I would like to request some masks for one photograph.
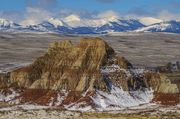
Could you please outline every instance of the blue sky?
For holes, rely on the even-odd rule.
[[[25,10],[28,5],[31,4],[37,4],[38,2],[39,1],[43,1],[48,3],[50,3],[46,1],[52,1],[53,5],[54,3],[58,6],[55,7],[70,9],[75,10],[83,10],[96,11],[113,10],[117,12],[123,13],[127,13],[129,11],[143,7],[147,8],[143,10],[145,10],[149,12],[157,12],[161,10],[168,10],[171,12],[179,13],[180,11],[180,0],[5,0],[1,0],[0,9],[2,11],[21,11]]]
[[[87,17],[92,15],[92,14],[96,15],[103,12],[108,11],[112,11],[120,15],[121,16],[127,16],[129,15],[151,17],[161,18],[163,16],[165,20],[166,16],[172,19],[178,19],[179,21],[180,15],[180,0],[0,0],[1,1],[0,8],[0,17],[4,17],[8,19],[13,20],[20,21],[21,19],[25,19],[29,13],[30,9],[28,8],[38,9],[40,13],[38,13],[40,16],[42,11],[44,15],[45,13],[49,14],[48,15],[52,14],[53,17],[57,17],[61,15],[62,14],[77,14],[82,16],[83,17]]]

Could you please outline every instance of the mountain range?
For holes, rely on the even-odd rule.
[[[131,19],[115,18],[95,20],[85,20],[81,19],[76,16],[71,16],[67,19],[63,20],[52,18],[41,23],[33,25],[29,25],[25,26],[15,23],[15,22],[4,19],[0,19],[0,31],[4,31],[7,32],[11,31],[18,32],[49,32],[67,34],[104,34],[116,32],[165,32],[176,33],[180,33],[180,21],[173,20],[169,21],[162,21],[162,22],[149,25],[146,25],[140,22],[140,20],[136,19]]]
[[[153,24],[149,26],[143,27],[136,30],[138,32],[169,32],[176,33],[180,33],[180,21],[175,21],[171,20],[173,21],[166,21],[159,23]]]

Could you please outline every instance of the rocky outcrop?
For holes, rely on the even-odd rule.
[[[10,73],[9,72],[7,73],[0,73],[0,89],[6,88],[12,85],[10,81]]]
[[[70,41],[66,40],[61,42],[55,42],[51,43],[47,53],[42,56],[38,58],[30,65],[16,70],[11,72],[9,80],[9,83],[15,84],[20,87],[31,89],[41,89],[62,90],[80,92],[92,92],[96,90],[109,91],[112,89],[112,85],[119,87],[126,91],[142,90],[145,88],[153,88],[154,92],[171,93],[178,93],[179,91],[176,85],[173,84],[163,75],[156,73],[149,72],[144,70],[140,71],[137,69],[133,69],[132,65],[125,58],[118,55],[115,52],[106,42],[99,38],[85,38],[80,40],[80,43],[74,46]]]
[[[42,89],[52,89],[56,90],[61,89],[77,91],[81,91],[80,92],[88,90],[93,92],[95,83],[102,79],[103,77],[100,71],[100,67],[114,63],[123,68],[126,68],[131,65],[125,58],[117,56],[112,48],[108,46],[106,42],[101,39],[97,38],[93,39],[82,39],[78,45],[74,45],[69,41],[55,42],[50,44],[50,47],[47,52],[44,56],[38,58],[34,63],[27,67],[16,70],[11,73],[11,77],[10,79],[12,83],[17,82],[20,87],[22,86],[26,88],[30,88],[35,89],[39,88]],[[101,83],[98,83],[98,87],[104,88],[105,90],[106,86],[101,80]],[[109,59],[116,59],[116,62],[109,61]]]
[[[160,85],[158,91],[158,92],[165,93],[178,93],[179,91],[177,84],[172,84],[170,79],[168,79],[168,77],[164,75],[161,75],[160,77],[161,81],[160,79]]]
[[[161,93],[179,93],[179,90],[177,85],[176,84],[172,84],[170,79],[168,79],[168,77],[163,74],[157,73],[151,73],[147,72],[149,73],[145,73],[145,82],[148,87],[152,87],[156,92]]]
[[[176,84],[172,84],[170,80],[166,76],[162,74],[149,71],[142,69],[137,69],[132,66],[130,62],[123,57],[116,54],[115,52],[106,42],[99,38],[85,38],[80,40],[80,43],[73,45],[70,41],[66,40],[61,42],[55,42],[51,43],[49,48],[46,53],[42,56],[36,59],[33,63],[29,65],[15,70],[6,74],[0,74],[0,89],[4,88],[0,92],[0,97],[4,97],[0,101],[5,101],[9,103],[18,104],[28,103],[60,107],[60,108],[73,109],[84,107],[97,108],[102,108],[102,109],[118,107],[122,108],[131,106],[135,106],[153,101],[160,101],[164,94],[173,94],[177,97],[172,104],[175,105],[178,101],[179,91]],[[153,95],[152,91],[147,89],[151,89],[158,95],[153,99]],[[166,99],[164,103],[169,104]],[[126,100],[128,100],[125,105]]]

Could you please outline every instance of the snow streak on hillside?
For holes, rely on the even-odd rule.
[[[146,27],[140,28],[134,31],[139,32],[169,32],[176,33],[180,33],[180,22],[178,21],[165,21],[167,22],[163,22],[150,25]]]
[[[129,107],[131,107],[138,106],[143,104],[150,103],[150,102],[153,98],[153,91],[151,90],[146,89],[143,91],[136,91],[128,92],[124,91],[120,88],[113,86],[113,87],[110,93],[108,93],[101,91],[97,91],[97,93],[95,97],[92,97],[93,100],[96,106],[96,110],[97,109],[101,111],[108,110],[116,110],[125,109]]]

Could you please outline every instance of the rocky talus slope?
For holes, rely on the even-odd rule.
[[[116,95],[116,91],[118,94],[117,98],[122,97],[120,91],[124,95],[123,99],[128,98],[133,105],[137,100],[138,96],[137,92],[140,92],[145,95],[140,96],[145,100],[146,103],[147,100],[143,98],[148,95],[146,92],[152,90],[156,93],[165,93],[178,94],[179,97],[179,91],[176,84],[172,84],[170,80],[164,75],[157,73],[152,72],[142,69],[135,69],[128,60],[123,57],[116,54],[115,52],[106,42],[99,38],[85,38],[81,39],[79,44],[73,45],[70,41],[66,40],[61,42],[55,42],[51,43],[47,53],[40,57],[35,60],[32,64],[25,67],[20,68],[8,73],[1,76],[0,79],[0,88],[5,89],[18,89],[22,91],[18,96],[10,100],[18,100],[18,103],[30,102],[33,103],[53,105],[60,106],[75,104],[75,102],[84,106],[91,105],[93,108],[101,102],[94,102],[98,100],[98,99],[105,98],[106,106],[121,106],[121,104],[117,105],[111,103],[107,101],[107,98],[110,98],[111,94]],[[148,98],[148,101],[151,101],[151,98]],[[8,95],[7,91],[4,95]]]

